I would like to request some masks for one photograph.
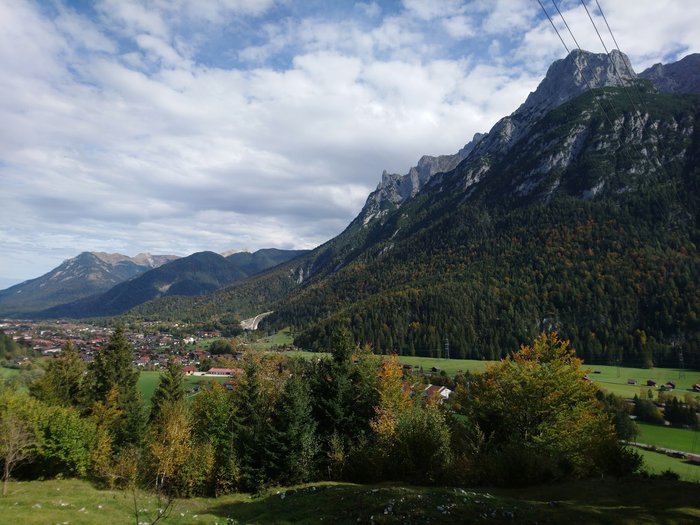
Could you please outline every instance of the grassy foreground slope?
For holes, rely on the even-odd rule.
[[[235,495],[212,499],[196,498],[176,501],[172,514],[164,523],[177,525],[198,523],[295,524],[318,523],[350,524],[363,523],[389,524],[400,523],[552,523],[584,524],[588,523],[633,524],[654,523],[677,524],[698,523],[700,511],[696,485],[675,481],[632,479],[606,479],[563,483],[511,490],[413,487],[386,485],[322,484],[286,489],[273,489],[259,496]],[[8,496],[0,499],[0,515],[5,523],[39,524],[54,523],[114,525],[134,522],[132,493],[96,490],[88,482],[73,480],[54,480],[11,484]],[[159,503],[151,496],[139,494],[137,503],[142,512],[138,521],[150,522]]]

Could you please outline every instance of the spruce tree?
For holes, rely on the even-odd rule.
[[[161,374],[159,382],[151,400],[150,422],[155,421],[162,410],[165,404],[178,402],[184,399],[184,374],[180,365],[171,356],[168,360],[165,371]]]
[[[241,487],[245,490],[257,492],[264,486],[268,479],[265,472],[272,451],[268,449],[265,437],[270,434],[271,428],[268,411],[263,397],[259,374],[258,365],[250,358],[245,366],[245,374],[243,380],[239,386],[236,401],[237,410],[236,414],[238,459],[240,463]]]
[[[115,386],[117,390],[117,407],[122,413],[113,423],[111,431],[115,446],[119,448],[127,445],[140,443],[145,431],[145,416],[143,402],[137,384],[139,373],[133,366],[133,350],[126,336],[123,325],[119,325],[105,347],[101,348],[88,367],[88,372],[85,379],[85,395],[86,409],[91,410],[95,402],[105,402],[110,391]]]
[[[296,363],[291,376],[286,382],[272,419],[272,428],[268,438],[268,452],[273,452],[268,459],[267,473],[275,482],[286,484],[299,484],[313,479],[316,468],[316,462],[319,446],[316,431],[316,423],[312,415],[310,388],[304,375],[302,363]]]

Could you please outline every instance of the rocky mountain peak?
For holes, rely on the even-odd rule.
[[[618,87],[633,82],[637,77],[627,56],[616,50],[608,54],[599,54],[578,50],[574,50],[566,57],[551,64],[544,79],[540,83],[535,91],[531,92],[523,104],[512,114],[499,120],[488,133],[475,147],[471,155],[471,161],[462,174],[462,182],[464,190],[488,176],[494,158],[503,155],[515,144],[529,133],[533,125],[551,111],[591,89],[606,87]],[[441,177],[434,177],[428,185],[437,185],[441,183]]]
[[[615,49],[609,54],[598,54],[574,49],[566,58],[554,62],[537,88],[513,114],[500,120],[488,134],[477,133],[467,145],[454,155],[424,156],[404,175],[383,172],[381,182],[374,192],[370,194],[357,220],[366,225],[372,220],[382,216],[414,196],[426,186],[440,183],[441,177],[435,175],[453,170],[467,157],[487,156],[495,151],[503,151],[522,137],[533,123],[550,111],[590,89],[626,85],[637,78],[627,56]],[[488,165],[480,165],[475,173],[470,173],[470,183],[477,182],[488,169]]]
[[[612,86],[616,87],[627,85],[637,77],[627,56],[615,49],[609,54],[597,54],[576,49],[570,52],[566,58],[555,61],[550,66],[545,77],[534,92],[530,93],[526,100],[515,112],[513,116],[525,116],[529,119],[537,118],[566,102],[580,95],[589,89]]]
[[[409,173],[402,175],[383,171],[381,181],[374,192],[370,194],[363,209],[357,219],[365,226],[373,219],[379,217],[388,210],[399,206],[405,201],[416,195],[428,182],[436,174],[452,170],[473,151],[475,147],[485,135],[477,132],[471,141],[456,153],[452,155],[431,156],[425,155],[420,158],[416,166],[410,168]]]
[[[669,93],[695,93],[700,94],[700,53],[696,53],[687,56],[677,62],[665,65],[660,63],[655,64],[640,74],[638,77],[651,81],[655,88],[662,92]]]

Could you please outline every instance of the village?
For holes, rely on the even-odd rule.
[[[169,327],[161,323],[142,323],[138,330],[126,329],[126,336],[134,351],[132,363],[139,370],[145,372],[162,372],[171,358],[181,366],[183,374],[195,381],[187,392],[191,395],[197,393],[203,384],[195,378],[220,380],[227,389],[234,389],[236,379],[244,374],[242,359],[246,350],[256,347],[249,332],[245,332],[240,340],[225,338],[221,331],[216,330],[187,332],[179,322]],[[62,321],[49,323],[29,321],[1,320],[0,331],[28,350],[23,354],[2,365],[8,368],[30,368],[40,359],[58,357],[69,342],[86,364],[92,362],[100,349],[107,345],[115,328],[85,323]],[[402,364],[405,371],[415,370],[419,376],[425,376],[425,382],[404,382],[404,390],[412,396],[417,394],[434,399],[441,403],[448,399],[453,392],[451,379],[437,366],[425,370],[419,365]],[[294,348],[287,345],[273,345],[272,350],[285,351]]]
[[[150,326],[145,322],[139,331],[127,329],[126,335],[134,351],[133,364],[143,370],[156,371],[165,366],[170,357],[183,366],[183,372],[187,375],[198,373],[206,375],[232,375],[231,368],[215,367],[211,352],[207,349],[211,342],[222,338],[221,331],[197,331],[191,334],[177,335],[163,329],[162,323]],[[20,367],[27,366],[37,357],[55,356],[59,354],[68,342],[79,352],[83,362],[90,363],[98,351],[107,344],[114,328],[83,323],[67,322],[43,322],[4,320],[0,323],[0,330],[20,345],[32,351],[17,358],[6,366]],[[241,352],[233,350],[228,353],[217,353],[217,362],[233,362],[241,358]],[[172,327],[179,330],[178,324]]]

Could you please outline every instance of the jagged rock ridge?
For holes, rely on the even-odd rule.
[[[700,54],[696,53],[687,56],[677,62],[665,65],[658,63],[639,74],[640,78],[651,81],[655,88],[662,92],[669,93],[693,93],[700,94]]]
[[[391,174],[383,171],[381,183],[368,198],[356,221],[366,225],[373,220],[383,216],[417,194],[425,185],[439,183],[441,178],[434,175],[450,172],[468,157],[485,159],[490,152],[502,151],[522,137],[533,123],[551,110],[576,97],[591,88],[627,85],[637,77],[627,56],[615,50],[609,55],[574,50],[567,57],[553,63],[539,86],[513,114],[500,120],[488,134],[477,133],[467,145],[455,154],[435,157],[425,156],[405,175]],[[467,177],[469,183],[477,182],[487,170],[488,162],[476,166]]]

